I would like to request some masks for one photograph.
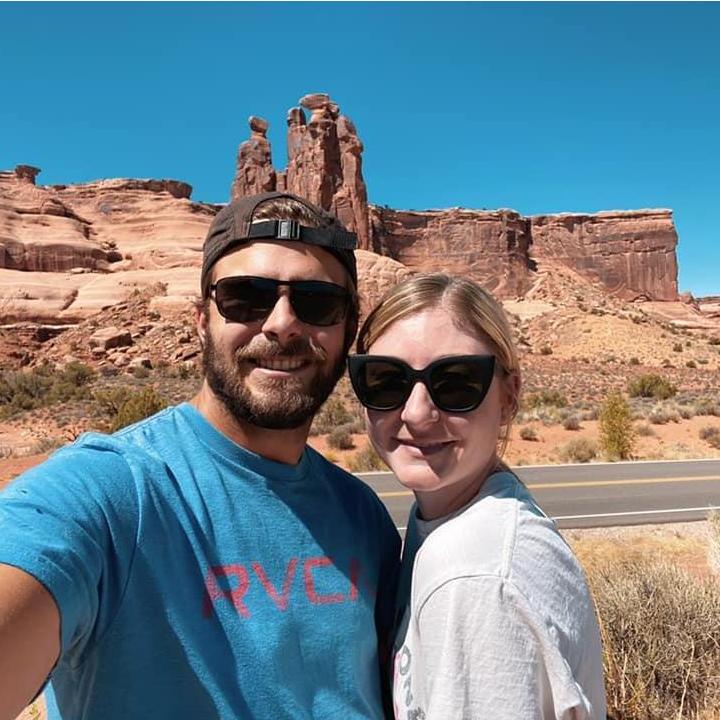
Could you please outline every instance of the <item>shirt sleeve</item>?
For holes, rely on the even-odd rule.
[[[123,457],[107,448],[70,446],[14,481],[0,495],[0,562],[20,568],[40,581],[52,595],[61,615],[61,653],[77,663],[88,642],[104,633],[115,614],[126,583],[133,555],[138,524],[138,504],[136,487],[130,466]]]
[[[421,656],[414,680],[422,683],[428,720],[451,718],[509,720],[528,718],[540,720],[583,720],[589,717],[580,698],[573,692],[572,678],[554,676],[558,658],[548,658],[548,644],[542,636],[543,630],[534,623],[516,590],[509,582],[495,576],[454,579],[436,589],[421,606],[417,619]],[[567,702],[567,692],[578,699]]]

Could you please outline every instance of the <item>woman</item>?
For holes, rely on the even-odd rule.
[[[393,703],[397,720],[449,720],[454,718],[489,720],[605,719],[601,642],[593,605],[582,571],[569,547],[520,481],[500,460],[517,407],[521,383],[517,354],[503,309],[486,291],[471,281],[438,274],[415,277],[390,290],[365,321],[358,338],[358,355],[349,358],[350,380],[366,412],[369,435],[376,450],[415,499],[408,524],[399,594],[394,655]]]

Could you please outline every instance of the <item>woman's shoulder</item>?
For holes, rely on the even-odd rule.
[[[436,578],[493,576],[516,583],[522,588],[529,576],[536,577],[538,571],[548,573],[542,584],[554,582],[552,576],[556,567],[564,568],[572,575],[583,575],[571,550],[556,528],[555,524],[540,508],[524,484],[509,470],[490,475],[477,497],[465,509],[438,528],[428,537],[418,553],[420,563]]]

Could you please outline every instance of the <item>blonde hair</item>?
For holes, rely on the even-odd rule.
[[[509,389],[513,387],[507,380],[512,376],[520,378],[519,360],[510,325],[502,306],[488,291],[473,281],[440,273],[432,273],[413,277],[391,288],[367,317],[360,330],[357,342],[357,352],[363,354],[397,321],[427,309],[440,307],[447,311],[456,327],[463,332],[474,334],[490,345]],[[498,456],[502,457],[508,443],[511,426],[518,409],[519,398],[513,391],[512,401],[500,434]]]

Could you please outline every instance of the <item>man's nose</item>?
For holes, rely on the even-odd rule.
[[[269,337],[283,345],[303,334],[303,324],[297,317],[290,302],[289,288],[279,288],[279,294],[276,302],[272,310],[263,323],[261,331]]]

